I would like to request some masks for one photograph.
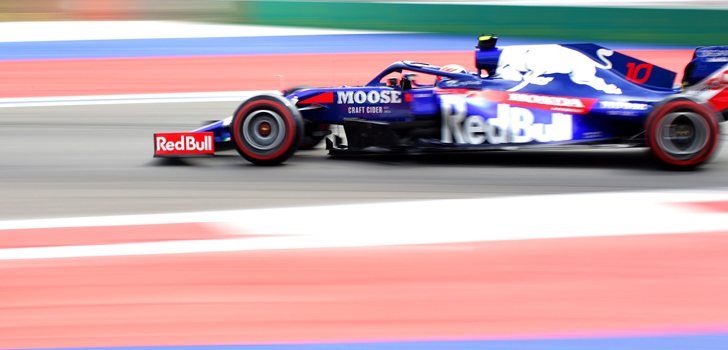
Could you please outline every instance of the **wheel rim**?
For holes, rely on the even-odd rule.
[[[706,121],[701,115],[694,112],[686,111],[668,113],[660,122],[657,132],[657,141],[661,149],[674,158],[681,160],[691,159],[696,154],[700,152],[707,145],[708,141],[709,126]]]
[[[286,127],[284,120],[279,114],[271,110],[265,109],[259,110],[252,113],[245,118],[242,128],[244,140],[251,146],[256,149],[263,151],[267,151],[275,149],[283,143],[285,137]]]

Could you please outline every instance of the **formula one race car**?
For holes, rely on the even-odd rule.
[[[265,94],[252,97],[241,104],[232,117],[212,123],[188,133],[155,134],[155,156],[181,156],[195,154],[213,154],[216,146],[232,145],[246,159],[256,164],[269,165],[282,163],[300,148],[311,148],[326,137],[326,147],[333,155],[378,152],[422,152],[476,150],[507,150],[540,147],[571,147],[593,145],[648,147],[656,158],[670,167],[689,168],[705,163],[716,150],[719,140],[719,124],[728,118],[728,46],[703,47],[695,50],[692,61],[687,65],[681,88],[673,87],[676,73],[594,44],[537,45],[497,47],[495,37],[481,36],[475,51],[476,73],[455,65],[440,67],[424,63],[405,61],[393,63],[363,87],[299,88],[286,91],[281,95]],[[329,136],[331,128],[339,131]]]

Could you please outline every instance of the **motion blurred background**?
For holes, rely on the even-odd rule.
[[[444,157],[327,159],[325,149],[298,152],[284,167],[252,167],[234,153],[180,162],[151,160],[152,132],[192,130],[203,121],[228,117],[245,97],[259,90],[278,90],[300,84],[324,86],[364,83],[392,61],[408,59],[472,67],[474,39],[481,33],[499,35],[501,45],[592,41],[678,72],[678,78],[697,45],[728,45],[728,0],[636,1],[356,1],[112,0],[0,0],[0,348],[227,349],[231,348],[276,350],[345,349],[647,350],[726,349],[728,339],[728,155],[724,149],[698,172],[669,172],[657,169],[643,150],[493,153]]]
[[[0,4],[1,20],[8,21],[37,20],[141,20],[160,19],[191,20],[232,23],[281,25],[451,33],[468,35],[487,30],[504,37],[518,37],[621,41],[627,40],[649,43],[695,44],[712,44],[725,38],[724,11],[728,5],[724,0],[678,0],[606,1],[595,0],[577,1],[543,0],[417,1],[274,1],[218,0],[49,0],[15,1],[2,0]]]

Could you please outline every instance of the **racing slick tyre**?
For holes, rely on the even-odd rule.
[[[686,98],[679,98],[666,101],[657,105],[646,121],[646,142],[652,153],[662,164],[674,169],[692,169],[705,162],[710,158],[716,149],[719,141],[720,131],[717,119],[711,110],[703,105]]]
[[[303,122],[299,111],[285,98],[272,95],[260,95],[249,99],[239,106],[233,117],[230,129],[234,145],[239,154],[252,163],[259,165],[277,165],[289,158],[297,149],[301,142],[303,131]]]

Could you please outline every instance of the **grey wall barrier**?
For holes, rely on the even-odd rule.
[[[719,8],[708,9],[664,8],[573,7],[567,6],[520,6],[473,4],[356,2],[340,1],[251,1],[236,1],[239,23],[276,25],[429,32],[477,35],[483,33],[503,36],[599,41],[616,41],[700,45],[728,44],[728,10]]]

